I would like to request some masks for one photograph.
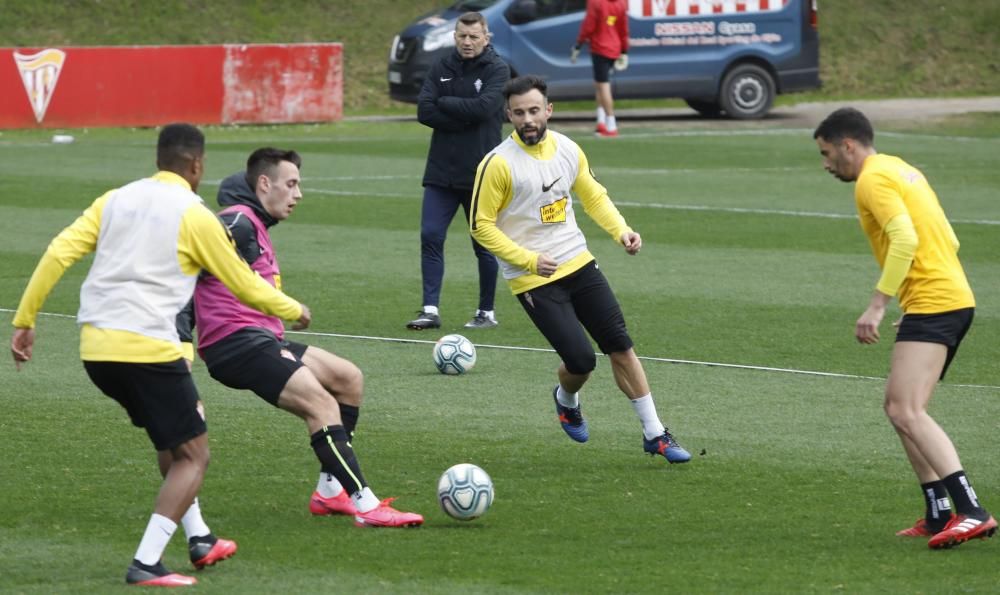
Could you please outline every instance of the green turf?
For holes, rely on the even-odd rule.
[[[629,257],[595,226],[585,222],[590,244],[620,298],[641,356],[654,358],[825,372],[847,377],[646,361],[661,415],[696,457],[690,465],[673,467],[641,455],[638,425],[602,358],[583,396],[593,435],[588,445],[574,444],[559,431],[549,401],[556,355],[484,346],[546,347],[502,284],[498,294],[499,328],[477,333],[460,329],[475,307],[477,271],[460,222],[451,227],[440,333],[414,334],[402,327],[419,305],[419,183],[429,135],[416,124],[355,122],[316,127],[209,129],[208,174],[201,193],[212,203],[216,184],[260,144],[294,147],[304,155],[304,200],[292,219],[273,230],[286,290],[312,307],[315,334],[295,336],[353,359],[366,373],[366,402],[355,447],[376,493],[428,516],[424,528],[405,531],[360,530],[343,518],[312,518],[305,507],[318,471],[301,422],[252,396],[221,387],[197,364],[195,378],[208,405],[213,460],[201,495],[211,528],[241,544],[237,558],[198,574],[203,592],[243,593],[338,591],[410,593],[853,592],[986,592],[996,590],[995,543],[971,543],[951,552],[930,552],[922,540],[899,540],[892,535],[922,512],[919,493],[894,434],[881,413],[882,380],[886,370],[892,333],[886,320],[883,344],[861,348],[851,334],[879,272],[852,214],[852,188],[824,174],[809,130],[729,130],[696,135],[665,123],[605,144],[593,141],[581,127],[555,125],[575,136],[645,242],[639,257]],[[122,587],[124,569],[148,518],[158,483],[150,445],[111,401],[97,394],[78,363],[76,326],[70,317],[41,318],[35,359],[21,374],[0,366],[0,592],[106,592]],[[1000,472],[992,439],[999,428],[1000,259],[996,119],[984,116],[880,134],[878,147],[923,167],[954,221],[978,304],[976,322],[931,410],[956,442],[984,504],[997,510]],[[76,131],[73,145],[50,145],[42,132],[0,134],[0,219],[0,322],[8,326],[22,288],[50,238],[107,188],[151,172],[153,131]],[[496,481],[497,501],[485,517],[470,523],[453,522],[437,509],[433,488],[441,471],[462,460],[480,464]],[[428,341],[447,332],[464,332],[480,345],[478,366],[465,377],[443,377],[434,370],[427,342],[386,342],[357,335]],[[73,315],[87,262],[72,268],[46,303],[46,312]],[[164,560],[178,571],[187,566],[181,538],[175,537]]]

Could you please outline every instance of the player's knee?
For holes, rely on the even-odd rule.
[[[596,367],[596,354],[592,351],[580,351],[580,352],[569,354],[563,358],[563,363],[567,371],[576,375],[586,375],[593,371]]]
[[[364,374],[357,366],[350,362],[347,362],[347,367],[344,373],[344,391],[346,399],[346,404],[360,407],[364,388]]]
[[[421,244],[424,249],[430,249],[438,251],[443,247],[446,237],[446,229],[439,229],[421,228]]]
[[[172,464],[180,462],[187,464],[192,464],[203,470],[206,469],[210,461],[210,451],[207,440],[204,434],[183,443],[171,451],[172,457]]]
[[[907,431],[912,427],[923,412],[919,407],[910,406],[909,404],[887,399],[883,407],[885,413],[891,424],[896,428],[903,431]]]
[[[337,402],[329,392],[325,390],[315,390],[309,392],[302,401],[302,408],[307,417],[330,421],[332,415],[339,419],[339,406]]]

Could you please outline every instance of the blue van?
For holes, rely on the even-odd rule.
[[[629,0],[629,67],[611,77],[615,99],[678,97],[702,115],[750,119],[763,117],[772,105],[775,95],[820,87],[817,0]],[[586,0],[461,0],[451,6],[420,17],[393,39],[388,66],[389,95],[394,99],[415,104],[423,80],[432,63],[453,50],[456,17],[467,11],[478,11],[487,18],[495,50],[509,65],[513,75],[536,74],[546,78],[552,100],[572,100],[594,98],[591,62],[586,44],[576,65],[569,62],[570,53],[585,14]]]

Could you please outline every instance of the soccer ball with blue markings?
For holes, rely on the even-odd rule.
[[[438,482],[438,497],[442,510],[452,518],[465,521],[476,519],[486,513],[494,500],[494,490],[493,483],[489,475],[482,469],[474,464],[463,463],[452,466],[443,473]]]
[[[466,373],[473,368],[477,360],[476,350],[474,345],[464,336],[456,334],[451,334],[441,337],[435,344],[433,351],[433,359],[437,368],[442,374],[451,375],[458,375]]]

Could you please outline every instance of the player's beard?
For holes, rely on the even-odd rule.
[[[539,143],[543,139],[548,127],[544,124],[535,128],[534,127],[535,136],[529,139],[524,136],[523,129],[517,129],[516,131],[519,137],[525,145],[531,146]]]

